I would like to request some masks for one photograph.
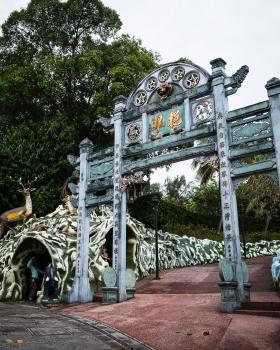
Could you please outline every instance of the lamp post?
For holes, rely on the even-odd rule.
[[[152,201],[154,205],[155,215],[155,241],[156,259],[156,275],[155,279],[158,280],[160,279],[159,274],[159,261],[158,237],[158,208],[160,200],[160,195],[159,193],[155,193],[152,198]]]

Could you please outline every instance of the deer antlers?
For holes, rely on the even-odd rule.
[[[20,185],[23,189],[23,191],[29,190],[30,191],[34,191],[35,189],[36,188],[31,188],[31,185],[39,179],[39,176],[37,176],[32,180],[30,181],[29,179],[27,182],[27,186],[24,186],[23,181],[22,183],[22,179],[21,177],[17,179],[12,178],[12,176],[9,176],[9,178],[11,181],[16,183]],[[20,192],[22,191],[20,190],[19,190]]]

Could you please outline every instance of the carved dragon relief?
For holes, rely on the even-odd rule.
[[[243,65],[240,69],[238,69],[236,73],[233,74],[231,78],[232,82],[232,86],[233,88],[237,87],[237,88],[241,86],[241,85],[245,79],[249,71],[249,67],[247,65]]]
[[[235,72],[231,77],[227,78],[228,83],[224,86],[229,89],[226,91],[226,95],[228,96],[235,93],[237,90],[241,85],[245,79],[249,71],[249,67],[247,65],[243,65],[243,66]]]

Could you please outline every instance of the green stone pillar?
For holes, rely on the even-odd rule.
[[[225,252],[225,257],[232,262],[234,271],[234,279],[237,283],[238,293],[239,300],[235,300],[234,305],[238,307],[238,303],[244,299],[244,289],[242,272],[241,259],[240,243],[238,219],[236,196],[231,175],[231,168],[229,150],[229,138],[227,125],[228,107],[228,99],[226,95],[225,80],[227,77],[225,70],[226,63],[223,59],[219,58],[210,62],[212,66],[212,86],[215,104],[215,114],[217,134],[217,147],[219,162],[219,178],[221,197],[221,204],[223,221],[223,225]]]
[[[265,87],[266,87],[269,99],[270,109],[270,116],[272,125],[273,135],[273,139],[275,150],[278,178],[279,184],[280,186],[280,79],[274,77],[274,78],[268,81]]]

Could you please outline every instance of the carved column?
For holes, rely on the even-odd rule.
[[[235,276],[235,280],[238,284],[238,289],[240,300],[244,300],[244,289],[241,262],[240,242],[236,196],[231,177],[231,169],[229,157],[229,138],[227,125],[228,103],[227,97],[225,91],[224,81],[226,77],[225,68],[226,63],[223,59],[219,58],[211,61],[212,69],[212,85],[215,104],[217,135],[217,146],[219,161],[219,172],[221,199],[221,203],[223,220],[223,226],[225,250],[225,256],[233,263]],[[239,300],[237,300],[233,308],[239,307]]]
[[[126,270],[126,191],[121,191],[122,177],[122,154],[121,154],[123,147],[122,122],[123,113],[126,105],[126,100],[124,97],[120,97],[115,100],[115,106],[113,119],[114,123],[114,132],[115,136],[114,145],[114,190],[113,213],[113,267],[117,273],[118,283],[118,302],[127,300],[125,274]]]
[[[88,262],[89,240],[90,219],[88,213],[85,201],[89,171],[88,166],[88,154],[92,151],[93,145],[89,139],[85,139],[80,144],[80,173],[79,192],[79,196],[77,238],[77,247],[76,264],[75,275],[72,289],[68,296],[68,303],[81,302],[88,302],[93,300],[93,294],[90,288],[88,273]]]
[[[280,186],[280,79],[276,78],[272,78],[272,79],[268,81],[265,87],[266,87],[269,99],[270,109],[270,114],[272,126],[273,138],[277,165],[277,169],[279,184]]]

